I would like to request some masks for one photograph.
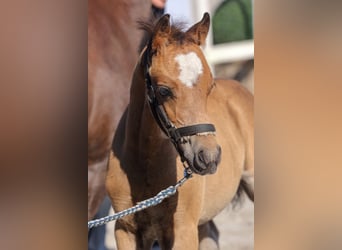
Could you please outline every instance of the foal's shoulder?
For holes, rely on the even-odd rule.
[[[215,80],[215,86],[212,91],[210,95],[210,107],[215,107],[224,105],[226,106],[231,118],[235,119],[236,123],[241,128],[249,128],[248,131],[253,131],[254,118],[254,97],[252,93],[240,83],[234,80]]]
[[[247,89],[239,82],[235,80],[229,79],[215,79],[215,94],[222,95],[223,98],[228,99],[226,98],[233,99],[243,99],[248,102],[253,102],[253,96],[251,92]]]

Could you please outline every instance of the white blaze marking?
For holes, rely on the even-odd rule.
[[[193,52],[191,52],[187,54],[181,54],[176,56],[175,59],[179,66],[180,71],[179,80],[184,84],[189,87],[191,87],[196,83],[199,76],[203,71],[203,67],[200,58]]]

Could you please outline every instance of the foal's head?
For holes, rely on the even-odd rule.
[[[210,19],[209,15],[205,13],[201,21],[197,23],[184,32],[179,27],[170,25],[169,15],[164,15],[157,23],[153,29],[151,39],[146,49],[145,58],[146,70],[149,76],[151,84],[154,88],[155,95],[158,103],[162,105],[169,120],[175,127],[179,128],[192,125],[210,123],[206,108],[207,106],[207,99],[214,83],[210,69],[207,63],[200,46],[204,44],[209,29]],[[176,143],[181,155],[188,163],[190,168],[196,173],[201,174],[215,173],[221,157],[221,150],[216,141],[214,132],[201,132],[193,135],[184,137]]]

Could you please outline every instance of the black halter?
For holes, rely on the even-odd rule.
[[[148,53],[149,49],[147,48],[145,51],[144,59],[145,65],[144,71],[145,77],[145,81],[147,89],[147,95],[150,108],[154,118],[163,132],[171,139],[181,157],[183,163],[185,161],[184,157],[179,148],[179,143],[183,141],[181,139],[187,136],[190,136],[202,133],[211,132],[215,132],[215,128],[213,124],[199,124],[181,127],[177,128],[169,119],[162,104],[161,104],[156,96],[156,86],[152,82],[149,72],[149,66]]]

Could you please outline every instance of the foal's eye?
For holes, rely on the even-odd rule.
[[[159,86],[158,89],[158,91],[161,97],[165,98],[168,97],[172,97],[173,95],[171,89],[165,86]]]

